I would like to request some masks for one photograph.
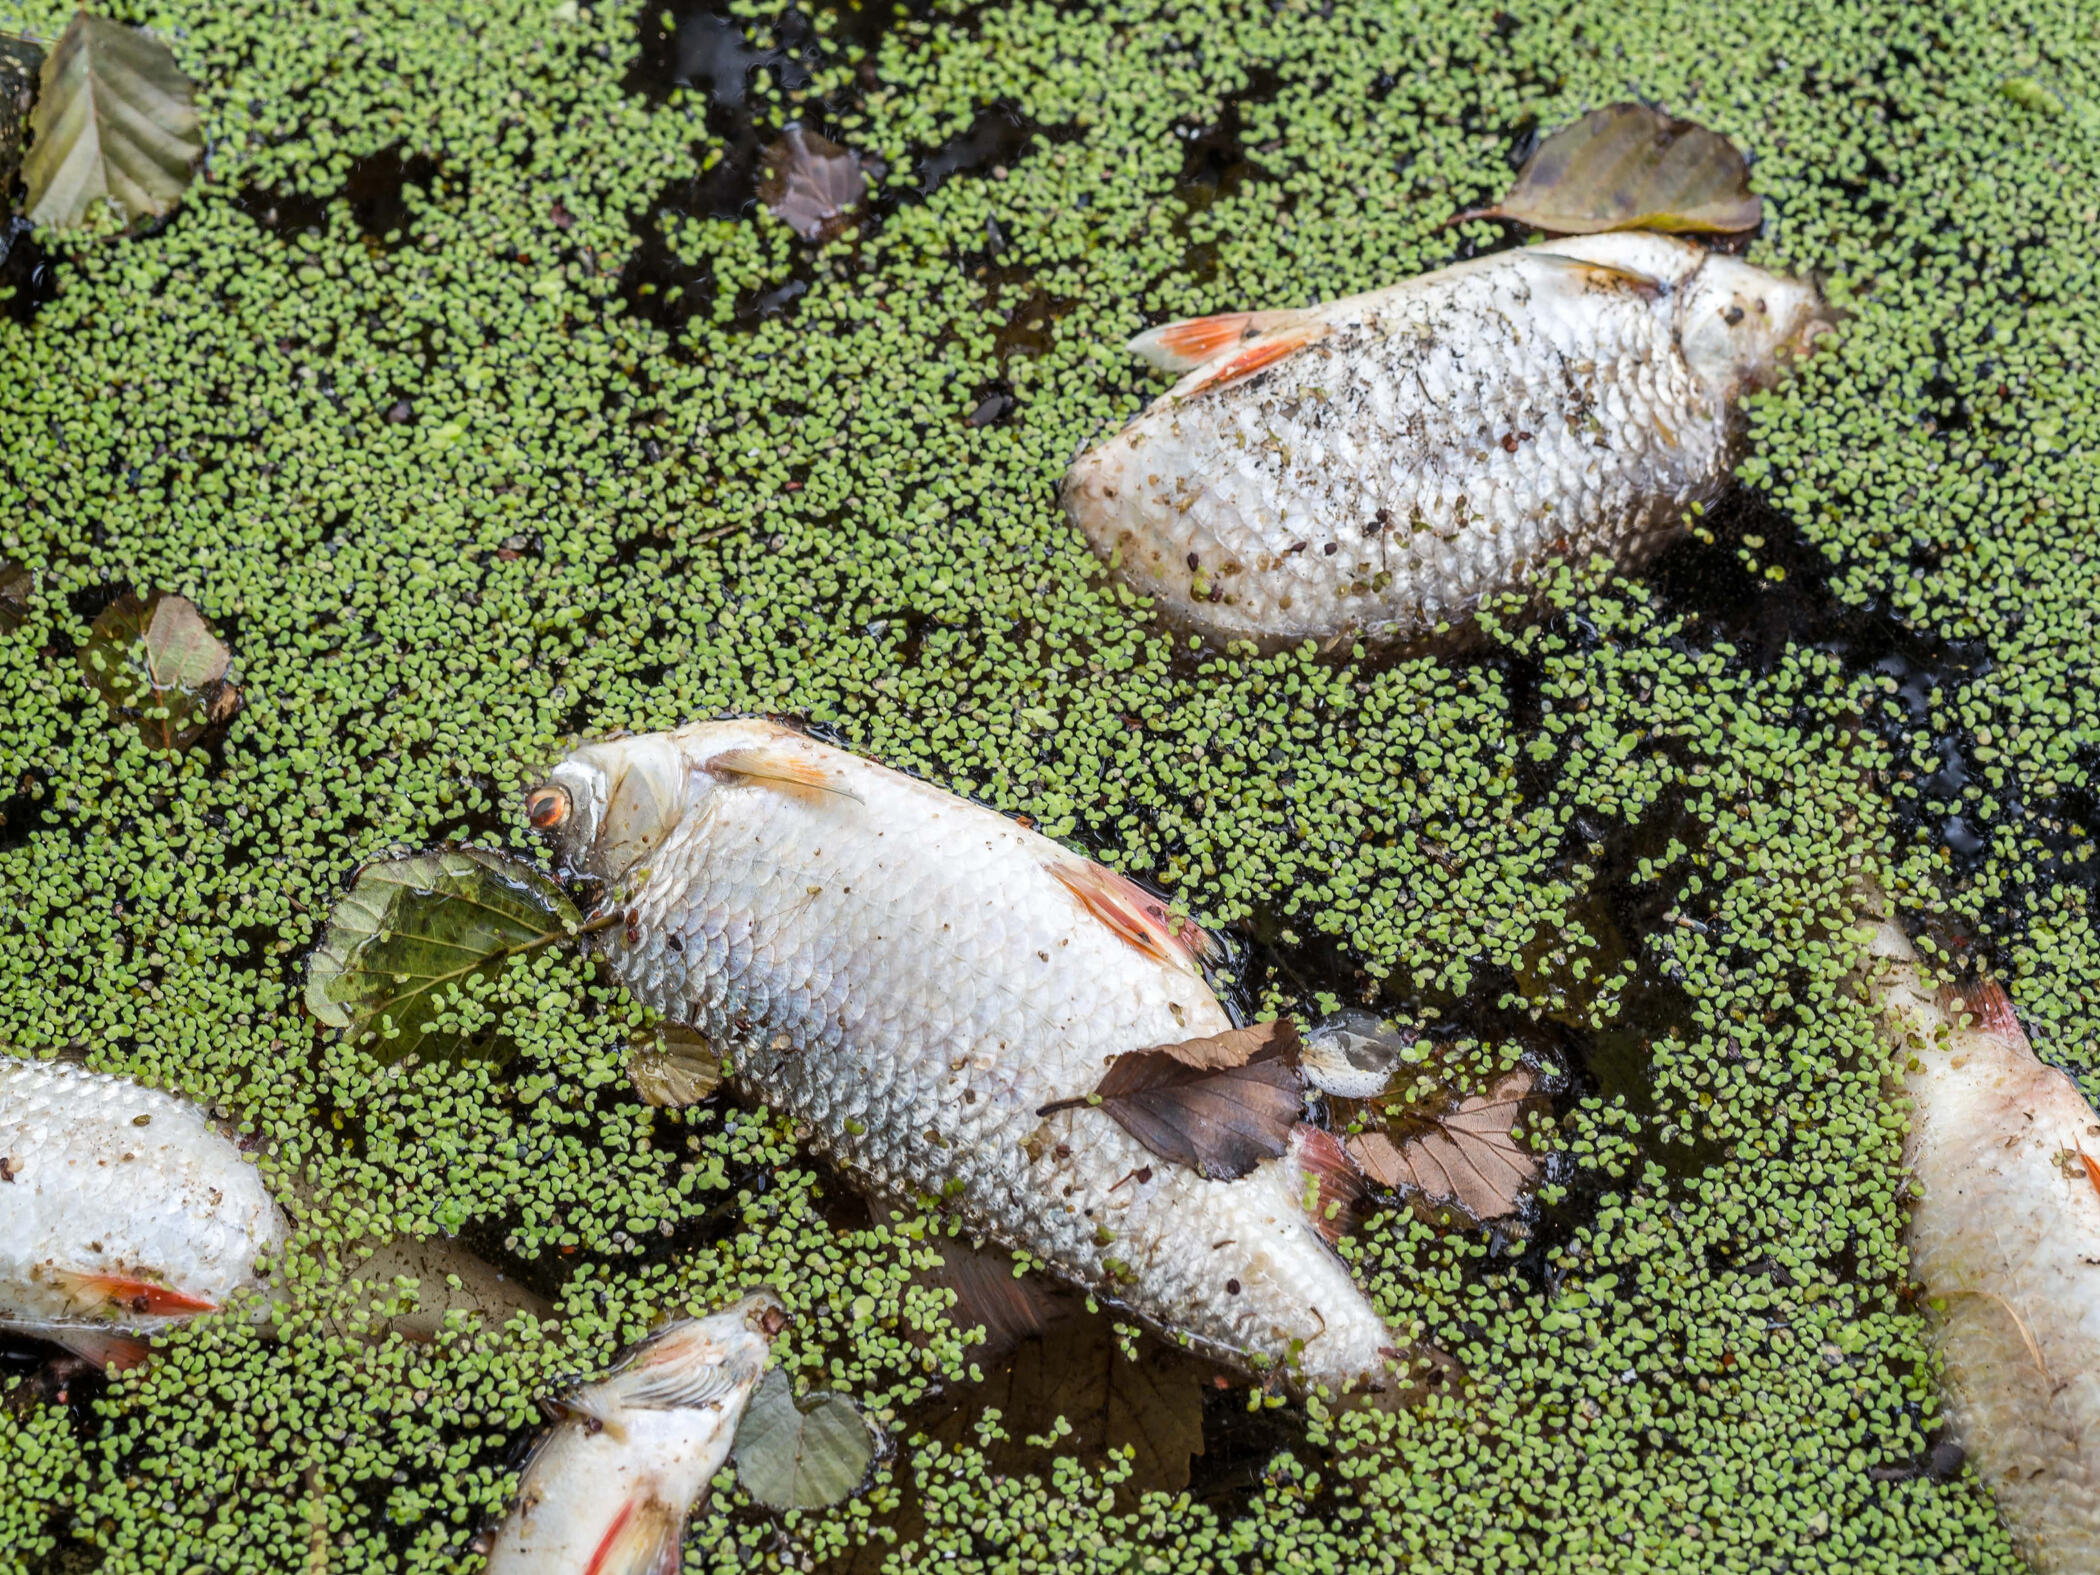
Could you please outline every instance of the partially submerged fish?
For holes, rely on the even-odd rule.
[[[2069,1077],[2037,1060],[2001,988],[1986,981],[1958,1000],[1939,996],[1926,981],[1909,942],[1870,894],[1872,997],[1895,1041],[1914,1108],[1905,1153],[1916,1191],[1910,1229],[1912,1269],[1937,1313],[1935,1336],[1944,1367],[1946,1410],[1959,1442],[1987,1482],[2023,1555],[2041,1575],[2081,1575],[2100,1568],[2100,1117]]]
[[[58,1341],[102,1360],[114,1354],[108,1335],[147,1334],[223,1305],[240,1290],[257,1286],[256,1257],[280,1248],[286,1225],[254,1165],[199,1107],[163,1092],[68,1063],[0,1058],[0,1326]]]
[[[1300,310],[1235,313],[1163,325],[1130,345],[1157,368],[1187,374],[1120,433],[1079,456],[1064,486],[1068,515],[1125,580],[1211,636],[1273,642],[1353,633],[1404,638],[1464,615],[1486,596],[1523,587],[1552,562],[1602,552],[1631,567],[1676,529],[1686,509],[1719,493],[1733,464],[1732,406],[1743,391],[1765,385],[1829,323],[1814,287],[1662,235],[1624,232],[1558,240],[1467,261],[1376,291]]]
[[[646,1340],[611,1375],[567,1394],[557,1405],[562,1418],[529,1460],[515,1500],[492,1545],[488,1575],[652,1575],[680,1569],[684,1527],[697,1502],[730,1453],[742,1414],[767,1364],[770,1340],[787,1322],[777,1297],[762,1291],[712,1315],[671,1324]]]
[[[1155,1156],[1096,1107],[1040,1113],[1058,1100],[1084,1100],[1119,1054],[1224,1032],[1232,1024],[1200,970],[1207,938],[1133,883],[990,810],[770,723],[738,719],[582,747],[527,799],[533,824],[559,830],[568,863],[608,884],[607,906],[626,915],[607,947],[615,973],[644,1002],[716,1041],[744,1088],[809,1125],[813,1139],[885,1193],[943,1198],[972,1227],[1222,1358],[1249,1366],[1295,1363],[1300,1380],[1337,1385],[1377,1373],[1395,1340],[1325,1242],[1305,1200],[1332,1146],[1304,1136],[1236,1181],[1213,1180]]]

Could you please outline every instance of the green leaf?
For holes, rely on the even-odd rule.
[[[117,715],[134,721],[149,749],[177,751],[196,744],[210,728],[229,719],[240,703],[238,691],[225,680],[231,654],[191,602],[178,595],[157,593],[145,602],[129,592],[103,611],[78,655],[78,664],[90,684]]]
[[[767,1372],[748,1405],[737,1432],[732,1454],[740,1485],[757,1501],[773,1509],[820,1508],[845,1500],[860,1487],[876,1454],[875,1439],[857,1404],[843,1393],[827,1392],[797,1403],[787,1376],[777,1369]]]
[[[1624,229],[1725,233],[1754,229],[1762,220],[1761,199],[1748,190],[1748,161],[1727,139],[1691,121],[1680,120],[1640,104],[1624,103],[1593,111],[1546,138],[1526,161],[1513,188],[1497,205],[1458,216],[1507,219],[1555,234],[1585,234]]]
[[[107,198],[131,220],[165,214],[186,191],[202,149],[191,80],[181,72],[167,46],[148,34],[78,11],[40,70],[40,92],[29,120],[33,139],[21,166],[32,222],[64,228],[78,226],[98,202]]]
[[[493,1027],[470,1027],[447,1003],[459,988],[491,972],[512,956],[574,935],[580,915],[555,881],[520,860],[489,850],[462,846],[368,864],[336,906],[325,934],[309,963],[305,1000],[318,1019],[355,1037],[374,1035],[378,1058],[388,1064],[415,1053],[432,1059],[491,1054]]]

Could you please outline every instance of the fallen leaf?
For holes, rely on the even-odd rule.
[[[1543,1173],[1539,1158],[1518,1144],[1513,1129],[1537,1082],[1531,1070],[1521,1069],[1498,1080],[1488,1092],[1463,1101],[1456,1109],[1440,1116],[1416,1116],[1420,1130],[1396,1143],[1386,1132],[1376,1131],[1350,1137],[1346,1149],[1372,1181],[1457,1207],[1480,1223],[1506,1217],[1515,1211]]]
[[[578,911],[556,882],[518,859],[482,848],[456,847],[366,865],[336,905],[321,943],[310,960],[304,1001],[316,1018],[354,1038],[373,1035],[378,1059],[390,1064],[415,1052],[440,1059],[491,1053],[495,1025],[469,1026],[445,999],[457,988],[498,968],[507,958],[575,934]]]
[[[806,241],[830,240],[842,231],[866,195],[866,183],[859,155],[801,127],[790,125],[779,139],[764,149],[758,195],[763,204]]]
[[[1753,229],[1762,221],[1761,199],[1748,190],[1748,163],[1733,143],[1704,127],[1632,102],[1596,110],[1547,137],[1525,162],[1511,191],[1495,206],[1468,211],[1454,219],[1491,218],[1520,222],[1552,234],[1587,234],[1628,228],[1678,232],[1732,233]]]
[[[1074,1458],[1090,1466],[1104,1462],[1110,1449],[1133,1449],[1133,1473],[1121,1492],[1178,1491],[1189,1483],[1191,1457],[1203,1452],[1203,1385],[1212,1368],[1156,1339],[1142,1341],[1133,1358],[1121,1349],[1110,1317],[1097,1316],[1068,1324],[1020,1344],[1009,1360],[978,1385],[960,1392],[924,1430],[942,1442],[982,1449],[993,1471],[1010,1476],[1033,1472],[1048,1477],[1053,1458]],[[978,1424],[994,1409],[1003,1437],[986,1437]],[[1042,1442],[1055,1436],[1061,1418],[1069,1430],[1049,1448]]]
[[[950,1239],[937,1245],[942,1261],[938,1268],[924,1272],[926,1281],[954,1291],[957,1300],[946,1316],[957,1330],[984,1329],[984,1342],[968,1351],[972,1359],[984,1362],[1004,1355],[1025,1339],[1042,1335],[1072,1304],[1067,1292],[1034,1274],[1015,1275],[1013,1255],[995,1246],[974,1248]]]
[[[695,1104],[711,1095],[723,1079],[720,1055],[706,1038],[682,1024],[664,1023],[638,1037],[628,1057],[627,1070],[638,1095],[648,1105],[660,1107],[682,1107]]]
[[[0,632],[10,631],[20,627],[27,619],[30,601],[34,591],[35,579],[32,571],[9,560],[0,559]]]
[[[1302,1086],[1294,1061],[1297,1034],[1286,1022],[1168,1046],[1129,1052],[1113,1061],[1092,1095],[1047,1103],[1039,1115],[1095,1103],[1150,1152],[1214,1179],[1237,1179],[1264,1159],[1283,1154],[1302,1109]],[[1217,1064],[1234,1055],[1244,1055],[1242,1062]],[[1234,1035],[1263,1035],[1259,1040]]]
[[[32,141],[21,166],[32,222],[64,228],[79,225],[96,203],[105,198],[115,203],[130,221],[165,214],[186,191],[203,147],[193,103],[194,83],[181,72],[167,46],[147,33],[79,11],[41,67],[39,96],[30,118]]]
[[[179,750],[197,743],[208,729],[226,719],[238,705],[238,691],[225,681],[231,655],[192,603],[178,595],[156,594],[145,602],[129,592],[102,611],[77,657],[83,674],[115,713],[133,720],[149,749]]]
[[[39,71],[46,54],[40,46],[20,37],[0,36],[0,259],[6,254],[5,222],[10,213],[10,199],[19,168],[28,126],[28,116],[35,100]]]
[[[796,1401],[787,1375],[775,1368],[766,1373],[752,1397],[737,1430],[732,1455],[740,1486],[756,1501],[776,1510],[823,1508],[851,1496],[862,1484],[876,1455],[876,1441],[858,1405],[845,1393],[827,1392]]]

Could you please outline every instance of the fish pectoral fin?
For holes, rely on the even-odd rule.
[[[69,1328],[47,1330],[51,1340],[73,1354],[109,1372],[122,1372],[140,1365],[151,1357],[151,1347],[144,1340],[111,1332]]]
[[[1186,377],[1169,392],[1172,397],[1183,399],[1251,377],[1327,336],[1330,328],[1324,321],[1312,320],[1279,329],[1248,342],[1243,348],[1205,363]]]
[[[217,1311],[217,1304],[161,1283],[127,1275],[58,1268],[47,1271],[77,1304],[99,1310],[147,1315],[178,1316]]]
[[[617,1386],[617,1403],[620,1408],[668,1411],[726,1405],[748,1374],[743,1364],[731,1361],[709,1362],[705,1364],[649,1367],[645,1359],[607,1381],[607,1386]]]
[[[1668,293],[1669,283],[1653,275],[1621,266],[1547,252],[1532,252],[1539,260],[1568,270],[1570,280],[1601,289],[1623,291],[1652,301]]]
[[[682,1564],[682,1545],[685,1516],[675,1507],[648,1493],[637,1493],[624,1501],[583,1570],[581,1575],[676,1575]]]
[[[1175,924],[1164,901],[1129,879],[1099,864],[1076,859],[1047,864],[1045,869],[1077,899],[1086,912],[1130,946],[1161,963],[1200,972],[1200,963],[1219,954],[1217,942],[1191,920]]]
[[[1327,1130],[1302,1122],[1293,1128],[1292,1152],[1302,1172],[1314,1180],[1305,1199],[1314,1229],[1332,1245],[1352,1228],[1365,1191],[1364,1178],[1339,1141]]]
[[[856,802],[860,799],[822,764],[782,748],[762,744],[725,750],[709,759],[704,769],[719,780],[734,785],[763,786],[818,801],[828,798]]]
[[[1166,323],[1144,332],[1128,342],[1125,349],[1157,370],[1177,374],[1190,372],[1218,355],[1304,315],[1296,310],[1227,313]]]

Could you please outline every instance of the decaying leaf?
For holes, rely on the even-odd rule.
[[[27,619],[30,601],[34,591],[35,579],[32,571],[9,560],[0,559],[0,632],[11,631],[21,626]]]
[[[1175,1045],[1130,1052],[1113,1061],[1092,1095],[1045,1104],[1039,1115],[1095,1103],[1152,1153],[1216,1179],[1237,1179],[1263,1160],[1283,1154],[1302,1108],[1302,1087],[1295,1063],[1297,1037],[1289,1022],[1278,1022]]]
[[[924,1273],[925,1281],[954,1291],[956,1300],[947,1317],[960,1330],[984,1329],[984,1342],[968,1352],[973,1359],[984,1361],[1005,1355],[1023,1340],[1040,1336],[1075,1304],[1069,1293],[1034,1274],[1016,1276],[1012,1254],[992,1245],[974,1248],[952,1239],[939,1242],[940,1266]]]
[[[682,1107],[697,1103],[712,1094],[722,1080],[721,1056],[706,1038],[682,1024],[663,1023],[636,1038],[626,1063],[630,1078],[642,1102],[656,1107]]]
[[[145,602],[129,592],[103,611],[77,657],[83,674],[115,713],[134,720],[149,749],[179,750],[197,743],[208,729],[230,718],[239,705],[239,692],[225,680],[231,655],[192,603],[181,596],[157,593]]]
[[[166,45],[144,32],[79,11],[41,67],[38,98],[30,120],[32,140],[21,167],[32,222],[60,227],[77,226],[101,199],[115,203],[131,221],[167,213],[186,191],[202,149],[191,80],[180,70]]]
[[[24,39],[0,35],[0,232],[10,211],[10,199],[27,134],[29,113],[34,103],[39,73],[45,54],[41,46]],[[0,233],[0,259],[6,255],[7,243],[4,233]]]
[[[859,155],[801,127],[790,125],[779,139],[764,149],[758,194],[762,203],[806,241],[827,241],[842,232],[865,197],[866,185]]]
[[[844,1393],[831,1392],[807,1397],[798,1404],[786,1374],[777,1369],[768,1371],[753,1394],[736,1433],[732,1456],[740,1485],[757,1501],[775,1509],[816,1509],[840,1502],[859,1489],[876,1455],[876,1441],[858,1405]]]
[[[1522,223],[1552,234],[1586,234],[1626,229],[1678,232],[1733,233],[1753,229],[1762,221],[1761,199],[1748,190],[1748,164],[1739,149],[1715,132],[1639,104],[1625,102],[1594,111],[1547,137],[1526,161],[1509,193],[1497,205],[1460,214],[1459,218],[1496,218]]]
[[[1534,1072],[1522,1068],[1497,1080],[1487,1093],[1470,1098],[1444,1115],[1419,1118],[1420,1130],[1396,1143],[1384,1132],[1369,1132],[1348,1138],[1347,1151],[1373,1181],[1456,1207],[1481,1223],[1503,1218],[1515,1212],[1543,1172],[1539,1159],[1519,1144],[1513,1129],[1537,1082]]]
[[[1047,1477],[1053,1457],[1073,1457],[1092,1467],[1104,1461],[1110,1449],[1134,1449],[1133,1473],[1122,1492],[1176,1491],[1188,1485],[1191,1457],[1203,1452],[1203,1387],[1210,1370],[1198,1360],[1159,1341],[1142,1341],[1134,1357],[1125,1353],[1107,1316],[1072,1321],[1020,1345],[1007,1362],[978,1385],[959,1392],[952,1407],[926,1425],[927,1434],[951,1445],[965,1444],[985,1451],[992,1470],[1008,1476],[1032,1472]],[[996,1408],[1001,1436],[988,1436],[979,1423]],[[1050,1444],[1061,1418],[1069,1430]]]
[[[355,1037],[372,1035],[377,1058],[389,1064],[413,1053],[436,1059],[488,1053],[494,1041],[494,1024],[471,1025],[446,1000],[450,990],[494,970],[510,957],[576,933],[578,912],[556,882],[518,859],[482,848],[457,847],[374,863],[361,870],[349,891],[338,901],[320,945],[309,962],[305,1001],[318,1019]]]

